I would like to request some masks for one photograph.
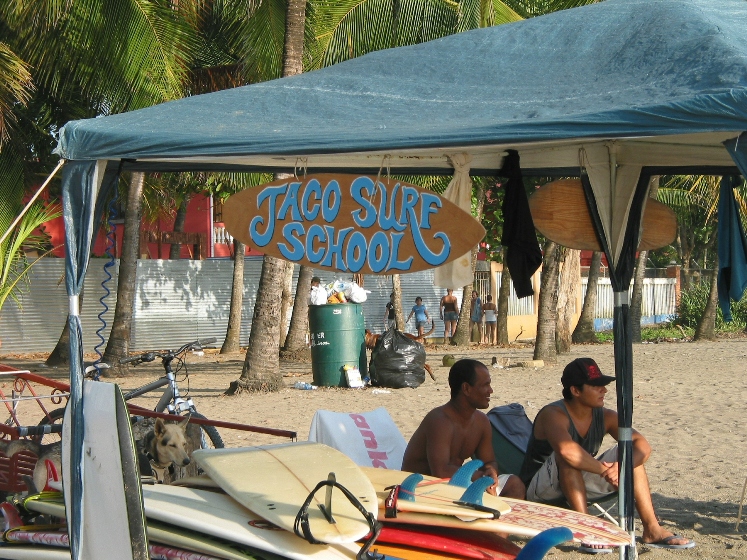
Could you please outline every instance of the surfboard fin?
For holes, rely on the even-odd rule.
[[[336,522],[333,516],[332,511],[332,494],[334,486],[336,482],[336,476],[334,472],[330,472],[327,481],[332,484],[327,485],[325,499],[325,503],[318,506],[324,515],[327,520],[329,524],[335,524]]]
[[[472,482],[472,477],[477,470],[482,467],[484,463],[478,459],[473,459],[459,468],[457,472],[452,476],[448,484],[465,488],[468,488]]]
[[[555,546],[562,543],[573,539],[573,533],[568,527],[555,527],[546,530],[533,537],[523,548],[520,553],[516,556],[516,560],[539,560],[543,559],[548,551]]]
[[[494,484],[494,479],[490,477],[485,476],[471,483],[461,497],[458,502],[481,506],[483,505],[482,496],[488,488]]]
[[[416,473],[412,473],[399,485],[400,490],[398,494],[398,498],[406,501],[415,502],[415,490],[418,484],[423,480],[423,475]]]

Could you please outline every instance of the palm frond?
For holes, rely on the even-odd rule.
[[[16,122],[15,107],[20,104],[25,105],[30,98],[33,84],[29,68],[11,49],[6,43],[0,42],[0,147],[8,139],[11,129]]]

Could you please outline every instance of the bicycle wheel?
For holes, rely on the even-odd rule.
[[[65,407],[51,410],[38,424],[38,426],[43,426],[51,424],[61,424],[65,413]],[[61,441],[61,433],[52,433],[32,438],[39,443],[44,445],[54,443]]]
[[[214,448],[224,448],[225,446],[221,437],[218,431],[214,426],[204,425],[200,424],[201,432],[201,448],[205,449]],[[191,415],[193,418],[206,419],[206,417],[192,410]]]

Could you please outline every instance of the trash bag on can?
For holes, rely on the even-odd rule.
[[[378,341],[372,352],[369,368],[369,374],[372,385],[381,387],[396,388],[417,387],[424,382],[426,354],[424,346],[406,336],[401,332],[392,327],[379,337]]]

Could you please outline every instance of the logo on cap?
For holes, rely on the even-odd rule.
[[[590,380],[595,379],[602,377],[602,375],[597,365],[595,364],[587,364],[587,373],[588,377]]]

